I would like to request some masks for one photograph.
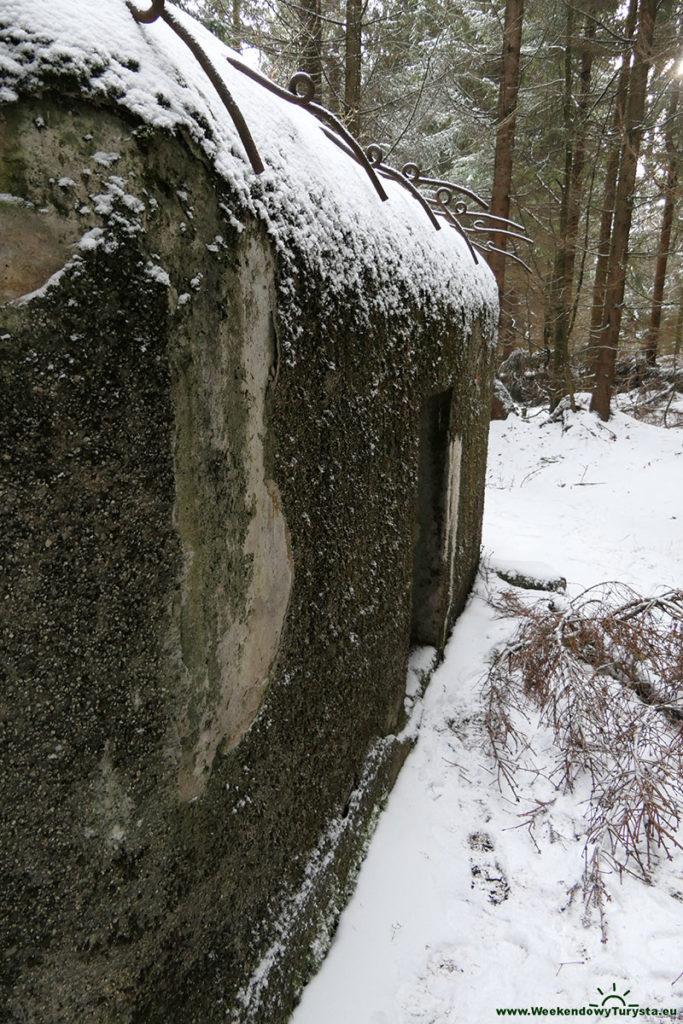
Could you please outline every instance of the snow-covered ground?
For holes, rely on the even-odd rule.
[[[630,875],[607,877],[606,943],[594,911],[587,917],[581,889],[587,786],[568,794],[556,792],[542,773],[523,779],[519,802],[498,786],[481,727],[481,680],[493,648],[512,634],[516,620],[497,616],[486,595],[506,587],[491,570],[484,569],[422,702],[419,737],[390,798],[361,871],[355,895],[341,919],[331,952],[291,1020],[294,1024],[485,1024],[501,1015],[500,1010],[538,1008],[539,1016],[629,1016],[648,1021],[683,1013],[683,854],[661,859],[650,886]],[[552,424],[544,413],[492,424],[484,540],[485,563],[545,563],[567,579],[569,597],[600,581],[621,580],[645,594],[683,584],[683,430],[649,426],[618,412],[608,425],[583,411]],[[551,743],[550,735],[531,722],[539,767]],[[549,803],[530,835],[525,814],[541,800]],[[548,602],[550,595],[537,593],[536,600]]]

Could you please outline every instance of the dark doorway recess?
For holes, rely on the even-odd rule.
[[[439,648],[443,640],[445,604],[447,597],[449,574],[445,559],[448,471],[449,428],[453,391],[449,389],[427,399],[422,405],[420,424],[416,529],[413,557],[412,619],[411,640],[413,644],[428,644]]]

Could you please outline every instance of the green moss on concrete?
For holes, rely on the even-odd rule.
[[[27,170],[22,147],[17,144],[15,134],[10,135],[4,123],[4,119],[0,112],[0,192],[12,196],[22,196],[26,194],[27,188]]]

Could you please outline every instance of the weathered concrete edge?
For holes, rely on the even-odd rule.
[[[251,1024],[276,1012],[289,1016],[299,1002],[304,989],[326,958],[340,917],[354,891],[360,870],[381,815],[402,766],[417,741],[417,735],[411,720],[401,734],[382,737],[373,744],[368,753],[360,782],[351,795],[343,813],[330,819],[307,863],[304,885],[284,898],[272,931],[276,936],[238,997],[242,1007],[234,1009],[231,1019],[240,1024]],[[427,686],[430,678],[423,676],[422,685]]]

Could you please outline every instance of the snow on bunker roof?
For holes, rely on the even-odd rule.
[[[397,182],[382,180],[389,200],[382,202],[368,173],[325,134],[323,126],[307,109],[278,97],[228,63],[237,55],[188,15],[168,4],[173,17],[200,44],[242,112],[266,170],[255,175],[234,123],[209,78],[183,41],[161,18],[149,25],[137,23],[124,0],[52,0],[4,0],[0,14],[0,102],[8,103],[50,87],[73,92],[121,106],[152,127],[173,132],[184,129],[202,149],[233,194],[236,214],[250,213],[264,222],[278,252],[300,256],[331,290],[354,290],[360,304],[371,303],[375,314],[402,307],[408,297],[435,310],[457,314],[468,324],[480,314],[495,316],[498,295],[492,275],[481,258],[476,265],[466,242],[454,229],[436,231],[419,203]]]

